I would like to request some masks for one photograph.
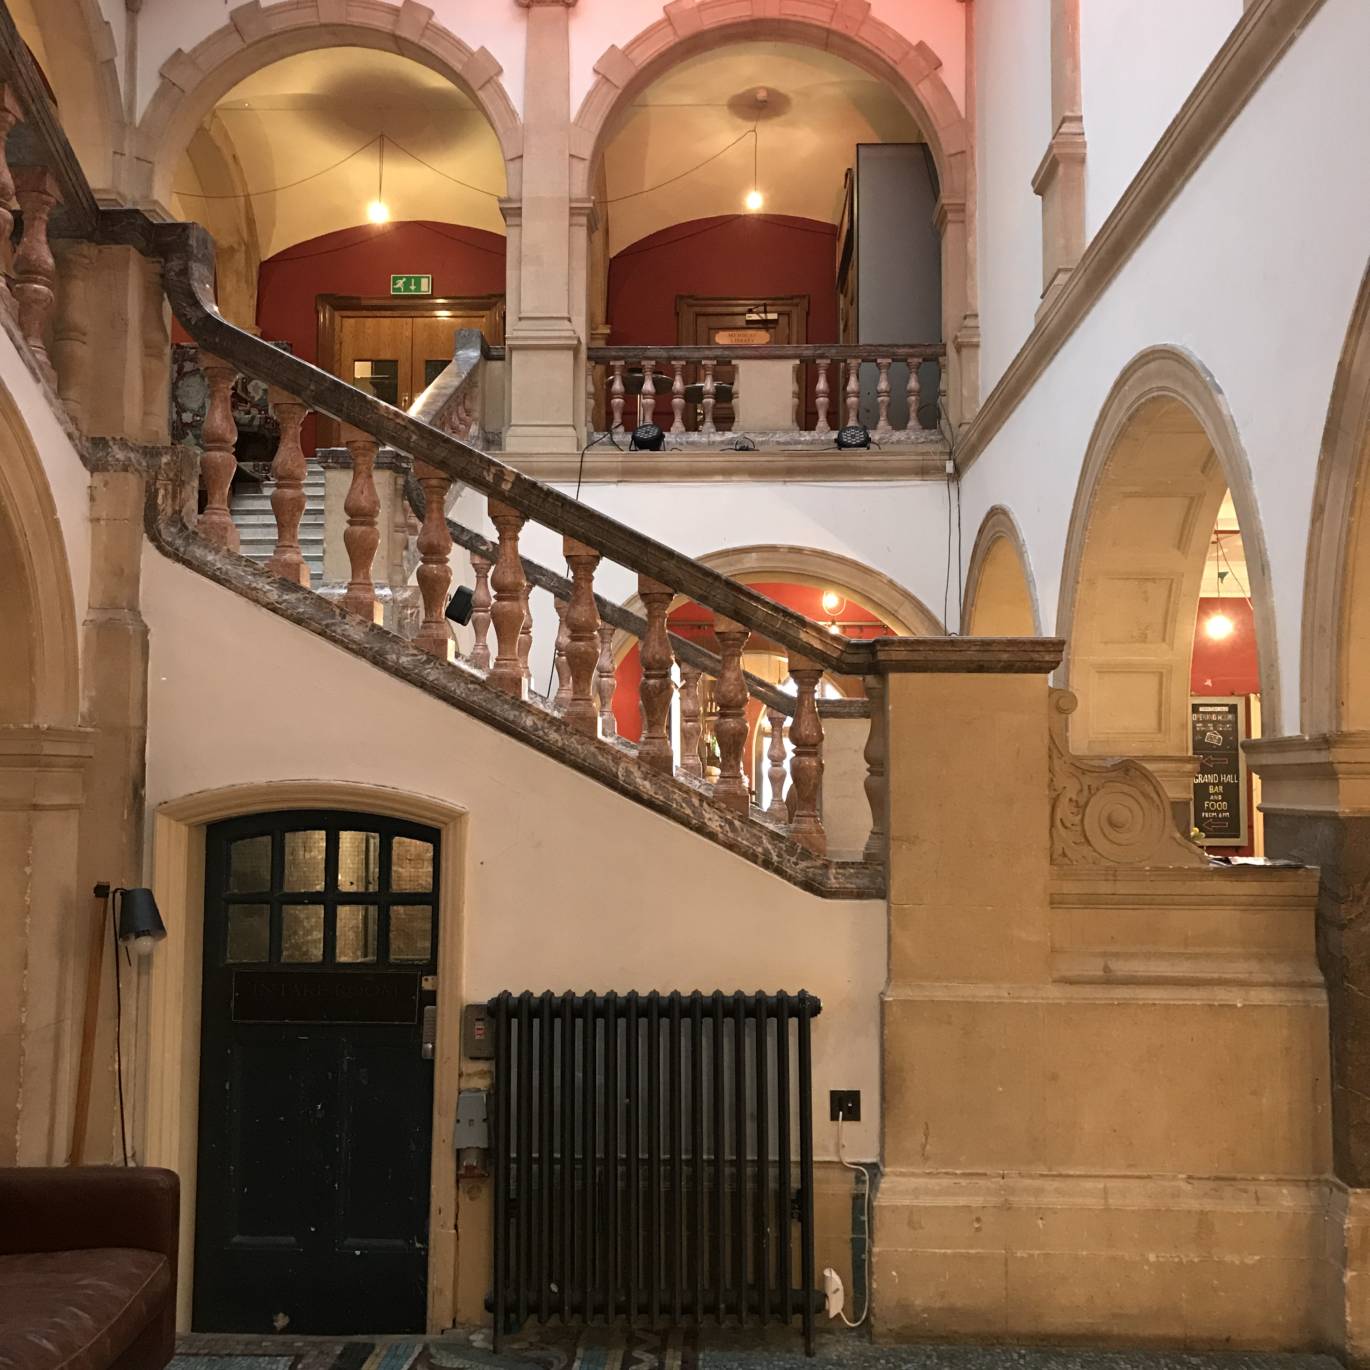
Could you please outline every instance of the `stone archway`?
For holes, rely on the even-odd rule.
[[[1301,651],[1300,732],[1310,736],[1370,730],[1370,269],[1362,281],[1338,367],[1325,426],[1311,512],[1306,568]]]
[[[0,961],[0,1164],[54,1164],[67,1159],[74,999],[72,982],[78,923],[75,872],[85,771],[93,750],[91,735],[79,725],[80,702],[76,616],[70,568],[53,496],[32,439],[9,393],[0,388],[0,604],[7,644],[0,664],[0,943],[6,950]]]
[[[1074,505],[1063,564],[1056,632],[1069,641],[1061,676],[1081,701],[1071,723],[1071,746],[1076,753],[1139,756],[1158,774],[1177,809],[1187,806],[1193,767],[1188,732],[1188,706],[1193,634],[1201,580],[1215,519],[1225,493],[1231,492],[1246,552],[1260,668],[1264,732],[1280,730],[1278,663],[1268,558],[1249,467],[1225,399],[1211,375],[1189,353],[1168,345],[1142,351],[1123,371],[1104,404],[1088,447]]]
[[[989,510],[982,521],[967,569],[962,632],[970,636],[1035,636],[1042,632],[1036,589],[1024,540],[1012,514],[1001,504]]]
[[[289,0],[265,6],[252,0],[232,11],[231,20],[187,52],[177,49],[161,67],[161,80],[139,124],[136,138],[143,181],[128,188],[132,199],[164,207],[170,204],[171,177],[195,130],[227,91],[251,74],[286,57],[317,48],[347,46],[390,50],[430,68],[464,90],[487,117],[498,139],[505,162],[508,196],[518,198],[521,183],[522,125],[500,78],[502,69],[488,49],[473,50],[432,18],[430,11],[420,4],[351,6],[346,22],[336,22],[316,0]]]
[[[868,12],[870,5],[846,0],[807,0],[800,14],[779,15],[774,0],[674,0],[664,6],[663,16],[622,46],[610,45],[594,65],[595,78],[574,119],[570,139],[572,200],[588,203],[613,116],[644,87],[678,61],[724,42],[758,38],[824,48],[890,85],[918,121],[935,159],[940,185],[937,221],[942,239],[943,335],[948,347],[949,401],[957,422],[969,420],[978,404],[978,308],[973,266],[973,188],[970,184],[970,140],[966,117],[940,74],[941,58],[925,43],[911,41]]]

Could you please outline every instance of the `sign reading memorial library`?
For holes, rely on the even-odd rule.
[[[1198,764],[1193,789],[1194,824],[1202,833],[1201,846],[1245,846],[1248,842],[1247,782],[1245,761],[1240,748],[1246,733],[1245,722],[1246,699],[1239,697],[1191,697],[1192,750]]]
[[[432,274],[391,274],[390,279],[390,295],[415,295],[426,296],[432,294]]]

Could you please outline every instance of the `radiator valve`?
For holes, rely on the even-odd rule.
[[[828,1267],[823,1270],[823,1285],[825,1301],[825,1309],[830,1319],[840,1316],[844,1308],[844,1287],[841,1278],[833,1268]]]

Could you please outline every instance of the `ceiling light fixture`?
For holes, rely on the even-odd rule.
[[[1226,571],[1218,568],[1217,562],[1220,546],[1216,529],[1213,540],[1215,567],[1219,608],[1207,617],[1204,623],[1204,630],[1208,638],[1213,641],[1223,641],[1233,634],[1235,626],[1232,619],[1222,610],[1223,582],[1227,575]]]
[[[836,615],[845,605],[845,599],[832,589],[823,591],[821,598],[822,609],[829,617]]]
[[[759,188],[758,164],[759,158],[759,137],[755,124],[752,130],[754,153],[752,187],[745,196],[744,201],[745,208],[750,212],[757,212],[764,206],[764,197]]]
[[[384,200],[383,188],[385,136],[381,134],[378,140],[378,188],[376,198],[369,202],[366,208],[367,219],[374,224],[384,224],[390,220],[390,212]]]

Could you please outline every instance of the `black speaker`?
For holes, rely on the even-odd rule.
[[[634,429],[631,434],[630,441],[630,450],[658,451],[662,449],[664,441],[664,432],[657,424],[644,424]]]
[[[469,625],[473,610],[473,590],[464,586],[459,586],[453,593],[445,609],[445,618],[461,626]]]
[[[835,441],[838,449],[868,449],[871,445],[870,433],[863,425],[852,425],[843,427],[837,432]]]

